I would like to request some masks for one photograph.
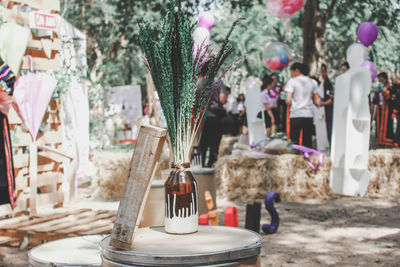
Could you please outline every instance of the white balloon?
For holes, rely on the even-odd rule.
[[[202,27],[199,27],[195,29],[193,33],[193,39],[195,43],[201,43],[204,41],[205,44],[208,44],[210,40],[210,33],[207,29]]]

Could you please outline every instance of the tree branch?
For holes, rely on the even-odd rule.
[[[331,0],[331,1],[326,12],[324,16],[324,24],[329,20],[332,15],[333,10],[337,2],[337,0]]]

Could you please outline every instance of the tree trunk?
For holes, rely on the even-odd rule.
[[[310,71],[310,76],[316,76],[318,71],[318,62],[320,54],[322,47],[323,36],[325,29],[325,23],[320,11],[319,6],[319,0],[308,0],[305,6],[303,34],[303,62],[309,67]]]

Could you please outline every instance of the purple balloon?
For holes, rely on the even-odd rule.
[[[199,15],[199,22],[200,26],[201,26],[209,30],[212,28],[215,22],[214,16],[209,12],[204,12]]]
[[[377,26],[373,23],[369,22],[365,22],[360,25],[357,31],[357,34],[358,38],[363,45],[368,46],[372,45],[377,38],[378,34],[378,30]]]
[[[370,70],[371,74],[371,80],[373,83],[376,78],[377,76],[377,71],[376,67],[373,62],[367,60],[360,66],[368,68]]]

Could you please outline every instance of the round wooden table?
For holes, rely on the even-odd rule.
[[[119,250],[109,245],[110,240],[110,236],[104,238],[100,244],[102,260],[102,266],[107,267],[146,266],[251,266],[260,266],[259,257],[262,241],[261,236],[254,232],[242,228],[219,226],[200,226],[198,232],[192,234],[182,235],[174,235],[165,233],[163,227],[139,228],[135,233],[134,237],[133,248],[129,251]]]
[[[89,267],[101,267],[101,261],[99,244],[107,235],[90,235],[88,236],[83,236],[67,238],[57,240],[45,243],[34,248],[29,251],[28,255],[30,266],[37,267],[53,266],[58,267],[76,266]]]

